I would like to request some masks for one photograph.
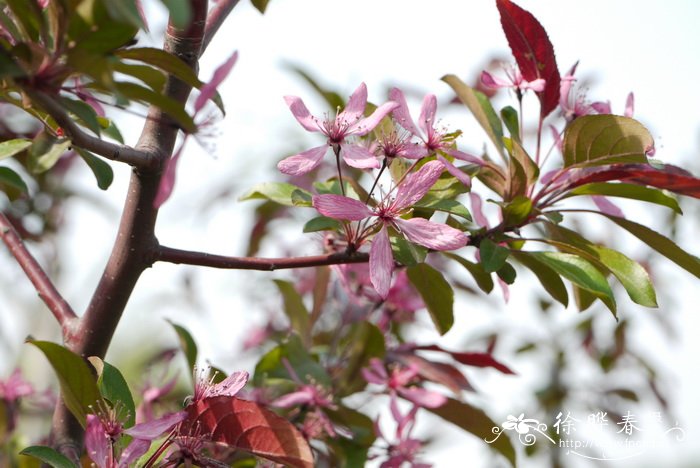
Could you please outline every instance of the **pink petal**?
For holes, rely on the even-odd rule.
[[[574,76],[575,71],[578,64],[578,60],[565,75],[561,78],[560,91],[560,105],[563,111],[569,110],[569,99],[572,85],[577,80]]]
[[[378,158],[375,155],[365,148],[357,145],[343,144],[341,147],[341,155],[343,159],[349,166],[362,169],[378,168],[380,166]]]
[[[176,180],[176,168],[185,145],[186,140],[182,142],[180,147],[167,164],[161,179],[157,193],[153,203],[155,208],[159,208],[168,200],[172,193]]]
[[[463,232],[444,224],[432,222],[422,218],[414,218],[407,220],[396,218],[392,221],[404,235],[410,241],[435,250],[452,250],[460,248],[466,245],[468,238]]]
[[[187,416],[187,412],[183,411],[169,414],[158,419],[144,423],[138,424],[124,431],[127,434],[137,439],[150,440],[157,438],[176,424],[184,420]]]
[[[528,82],[523,80],[520,85],[520,88],[524,90],[528,89],[532,90],[536,92],[540,92],[544,91],[546,85],[546,81],[541,78]]]
[[[395,109],[398,107],[398,103],[390,101],[379,106],[370,116],[360,120],[351,126],[347,133],[359,136],[364,136],[373,130],[381,121],[384,118]]]
[[[204,397],[223,396],[235,396],[247,383],[249,376],[248,372],[244,371],[237,372],[234,372],[222,381],[208,388],[204,393]]]
[[[401,156],[408,159],[420,159],[427,156],[429,153],[428,149],[422,144],[412,143],[407,143],[404,150],[400,155]]]
[[[489,228],[489,223],[482,210],[482,201],[480,196],[474,192],[470,192],[469,195],[472,207],[472,214],[475,220],[479,226]]]
[[[482,71],[480,78],[482,84],[487,88],[494,89],[505,88],[509,88],[514,86],[511,82],[502,79],[498,77],[495,77],[486,71]]]
[[[444,149],[443,151],[453,157],[460,160],[481,166],[485,166],[486,165],[485,161],[481,158],[471,154],[461,151],[454,149]]]
[[[200,89],[200,93],[195,102],[194,107],[195,113],[197,113],[211,97],[215,95],[218,87],[228,75],[230,73],[238,58],[238,51],[235,51],[228,60],[216,69],[211,80]]]
[[[507,304],[509,302],[510,296],[510,292],[508,284],[500,278],[498,278],[498,283],[501,288],[505,303]]]
[[[437,158],[443,165],[446,170],[466,186],[471,188],[471,180],[469,176],[463,172],[442,156],[438,154]]]
[[[370,278],[373,286],[382,299],[386,298],[389,292],[393,267],[393,256],[386,226],[382,226],[381,230],[374,236],[370,251]]]
[[[92,414],[88,414],[84,441],[86,451],[90,459],[100,468],[107,467],[109,459],[112,456],[109,438],[99,418]]]
[[[359,120],[363,115],[367,101],[367,89],[365,84],[363,81],[350,97],[344,110],[338,115],[338,119],[344,120],[347,122],[351,122]]]
[[[328,149],[327,145],[316,147],[293,156],[286,158],[278,163],[277,167],[284,174],[296,176],[305,174],[316,168],[321,162]]]
[[[447,399],[445,396],[439,393],[416,387],[411,387],[409,388],[404,388],[398,389],[398,393],[405,399],[410,401],[421,407],[428,408],[436,408],[441,406],[446,403]]]
[[[611,106],[609,101],[605,102],[600,101],[596,102],[595,102],[590,105],[594,110],[600,114],[611,114],[612,112]]]
[[[301,98],[294,96],[285,96],[284,99],[293,115],[300,124],[307,130],[311,132],[319,132],[320,130],[317,119],[311,115]]]
[[[390,99],[399,105],[393,110],[393,115],[400,126],[411,133],[416,136],[421,136],[413,121],[408,108],[405,97],[402,91],[397,88],[393,88],[388,95]]]
[[[627,97],[625,109],[624,114],[624,116],[629,117],[633,117],[634,111],[634,93],[630,92]]]
[[[284,395],[270,403],[271,406],[282,408],[289,408],[291,407],[310,403],[314,401],[313,395],[303,389],[298,391],[297,391]]]
[[[118,468],[127,468],[147,452],[150,447],[151,442],[149,440],[137,439],[133,439],[121,454],[118,466]]]
[[[393,207],[396,211],[400,211],[413,205],[425,195],[435,183],[444,170],[443,164],[439,161],[430,161],[421,167],[415,172],[408,175],[398,187],[396,197],[393,203]]]
[[[609,215],[618,217],[625,218],[623,211],[615,204],[607,198],[603,196],[595,195],[590,197],[591,198],[600,211]]]
[[[437,105],[437,101],[436,96],[432,94],[427,94],[424,98],[418,122],[418,126],[423,130],[429,138],[434,131],[434,127],[433,129]]]
[[[325,216],[336,219],[352,221],[359,221],[375,214],[365,204],[357,200],[344,196],[332,194],[324,194],[322,195],[317,195],[312,198],[312,204],[319,212]]]

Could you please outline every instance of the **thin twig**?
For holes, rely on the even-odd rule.
[[[203,53],[219,29],[235,6],[239,3],[239,0],[219,0],[214,6],[212,10],[208,13],[201,51]]]
[[[149,152],[136,149],[126,145],[112,143],[88,134],[81,129],[58,102],[48,95],[44,93],[26,89],[25,91],[32,101],[37,104],[52,117],[76,146],[111,160],[125,163],[138,168],[148,168],[155,167],[158,162]]]
[[[201,252],[176,249],[160,245],[155,261],[160,261],[178,264],[185,264],[223,269],[233,269],[270,271],[286,269],[355,263],[363,263],[369,260],[368,254],[356,252],[348,253],[337,253],[324,255],[300,257],[280,258],[234,257],[218,255]]]
[[[0,212],[0,236],[35,288],[38,294],[54,316],[65,333],[71,330],[73,324],[78,317],[67,302],[57,290],[43,269],[29,251],[14,227],[4,213]]]

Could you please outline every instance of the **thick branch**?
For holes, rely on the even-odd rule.
[[[202,47],[202,54],[208,46],[212,39],[233,9],[239,2],[239,0],[219,0],[214,6],[214,7],[209,13],[207,18],[205,32]]]
[[[356,252],[352,253],[337,253],[326,255],[284,258],[229,257],[200,252],[183,250],[160,246],[155,260],[171,263],[195,265],[223,269],[233,269],[270,271],[284,269],[311,267],[330,265],[356,263],[363,263],[369,260],[368,254]]]
[[[47,306],[62,328],[64,336],[70,333],[77,317],[73,310],[57,290],[42,268],[26,247],[21,238],[5,214],[0,211],[0,236],[35,288],[39,296]]]
[[[77,147],[85,149],[108,159],[125,163],[138,168],[154,167],[157,162],[156,158],[151,154],[128,146],[109,142],[97,137],[90,135],[82,130],[65,111],[63,107],[50,96],[41,92],[25,90],[30,99],[44,109],[61,127],[65,133]]]

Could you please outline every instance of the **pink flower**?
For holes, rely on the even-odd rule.
[[[301,98],[294,96],[285,96],[285,100],[295,118],[307,130],[311,132],[319,132],[327,136],[327,144],[313,148],[287,158],[278,163],[278,169],[282,172],[289,175],[303,175],[315,169],[321,162],[329,147],[350,166],[363,169],[380,167],[376,157],[365,147],[347,143],[346,138],[350,136],[364,136],[374,129],[384,117],[398,106],[395,102],[388,102],[380,106],[368,117],[363,117],[367,101],[367,91],[365,83],[361,83],[351,96],[344,110],[331,119],[328,115],[322,120],[311,115]]]
[[[209,373],[209,369],[205,369],[196,376],[195,383],[194,394],[192,398],[192,402],[200,401],[206,398],[218,396],[235,396],[246,384],[249,378],[248,372],[243,371],[235,372],[219,383],[214,383],[214,375],[207,380],[204,375]]]
[[[415,172],[407,176],[398,186],[394,200],[386,197],[373,208],[368,207],[365,203],[344,196],[328,194],[314,196],[312,200],[313,206],[323,215],[331,218],[350,221],[358,221],[368,218],[376,218],[375,222],[369,229],[379,225],[379,232],[373,237],[370,252],[370,279],[374,288],[382,298],[386,298],[389,291],[393,266],[393,259],[387,226],[394,228],[410,241],[435,250],[454,250],[467,244],[467,236],[462,232],[444,224],[432,222],[422,218],[403,219],[401,216],[408,212],[411,206],[421,199],[438,179],[443,170],[442,162],[430,161]]]
[[[445,396],[439,393],[410,385],[417,380],[418,370],[415,366],[403,367],[396,366],[392,369],[391,374],[387,373],[384,362],[377,358],[370,359],[370,366],[361,370],[363,376],[368,383],[386,386],[393,399],[398,395],[420,407],[429,408],[435,408],[443,405],[448,400]]]
[[[470,185],[470,178],[445,158],[441,153],[449,155],[457,159],[482,166],[484,162],[477,157],[453,148],[454,142],[454,134],[448,134],[443,130],[436,130],[435,125],[435,117],[437,105],[436,95],[429,94],[424,97],[418,122],[418,126],[416,126],[410,114],[403,92],[397,88],[390,90],[389,98],[398,103],[398,107],[392,112],[399,125],[421,140],[425,151],[425,155],[435,154],[448,172],[466,185]]]
[[[7,403],[13,403],[21,398],[21,397],[28,396],[34,393],[34,389],[32,385],[23,378],[20,368],[16,368],[10,376],[4,381],[0,380],[0,399],[5,401]]]
[[[530,90],[537,92],[541,92],[544,91],[546,83],[544,79],[539,78],[529,82],[524,79],[519,69],[515,67],[512,66],[505,68],[507,79],[492,76],[491,74],[484,70],[481,75],[481,83],[486,87],[491,89],[510,88],[520,92]]]
[[[375,432],[378,438],[387,442],[386,453],[387,459],[381,463],[380,468],[401,468],[407,466],[414,468],[429,468],[433,465],[417,461],[417,458],[423,445],[423,441],[417,439],[411,438],[411,433],[415,423],[416,414],[419,407],[415,405],[405,416],[401,413],[395,400],[392,400],[390,404],[391,413],[397,423],[397,427],[395,433],[396,442],[390,442],[381,431],[379,424],[379,418],[375,423]]]

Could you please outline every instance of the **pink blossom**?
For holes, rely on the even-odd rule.
[[[437,108],[437,99],[435,95],[429,94],[424,97],[418,122],[418,126],[416,126],[410,114],[403,91],[395,87],[389,92],[390,99],[397,102],[399,106],[392,112],[399,125],[421,140],[427,155],[433,153],[449,173],[466,185],[470,185],[470,178],[445,158],[441,152],[460,160],[474,164],[483,165],[483,160],[475,156],[453,148],[454,142],[454,135],[449,135],[443,130],[436,130],[435,125],[435,116]]]
[[[403,219],[401,216],[408,212],[411,206],[421,199],[438,179],[443,170],[442,164],[437,161],[430,161],[415,172],[407,176],[398,186],[394,200],[386,197],[372,208],[357,200],[339,195],[327,194],[314,196],[312,200],[313,206],[322,214],[331,218],[352,221],[358,221],[368,218],[376,218],[375,223],[371,226],[379,226],[379,231],[373,238],[370,253],[370,277],[372,284],[379,295],[384,299],[388,295],[393,267],[393,259],[387,226],[393,227],[410,241],[435,250],[454,250],[467,244],[467,236],[462,232],[444,224],[432,222],[422,218]]]
[[[368,383],[386,386],[389,391],[392,398],[398,395],[409,401],[421,407],[430,408],[435,408],[443,405],[447,400],[445,396],[439,393],[427,390],[421,387],[412,386],[411,384],[415,382],[419,372],[415,366],[397,366],[392,369],[391,373],[388,373],[383,362],[377,358],[370,359],[370,366],[361,370],[363,376]]]
[[[23,397],[28,396],[34,393],[34,389],[32,385],[23,378],[20,368],[16,368],[10,376],[4,381],[0,380],[0,399],[3,400],[7,403],[13,403]]]
[[[367,101],[367,91],[365,83],[361,83],[349,99],[345,109],[333,118],[326,116],[323,120],[311,115],[301,98],[294,96],[285,96],[285,100],[295,118],[307,130],[311,132],[319,132],[327,136],[327,143],[286,158],[278,163],[278,169],[282,172],[289,175],[303,175],[315,169],[321,162],[329,147],[350,166],[363,169],[380,167],[377,159],[366,147],[349,143],[345,140],[351,136],[364,136],[374,129],[384,117],[397,107],[396,103],[391,101],[381,105],[368,117],[363,117]]]
[[[521,92],[527,90],[531,90],[536,92],[540,92],[544,91],[546,82],[541,77],[532,81],[527,81],[523,78],[519,69],[513,66],[505,68],[507,79],[492,76],[491,74],[484,70],[481,75],[481,83],[486,87],[491,89],[508,88],[514,89]]]
[[[391,413],[397,423],[397,427],[395,433],[396,442],[390,442],[381,431],[378,418],[374,425],[377,437],[387,442],[386,453],[387,459],[380,464],[380,468],[401,468],[407,465],[413,468],[429,468],[433,465],[417,461],[417,457],[423,445],[422,441],[411,437],[411,433],[415,424],[415,419],[417,411],[419,407],[415,405],[405,416],[401,413],[395,400],[392,400],[390,404]]]
[[[194,394],[191,401],[195,402],[200,401],[206,398],[218,396],[235,396],[246,384],[249,378],[248,372],[244,371],[234,372],[225,379],[218,383],[214,383],[214,375],[207,379],[204,375],[209,373],[209,369],[205,369],[196,376],[195,383]]]

